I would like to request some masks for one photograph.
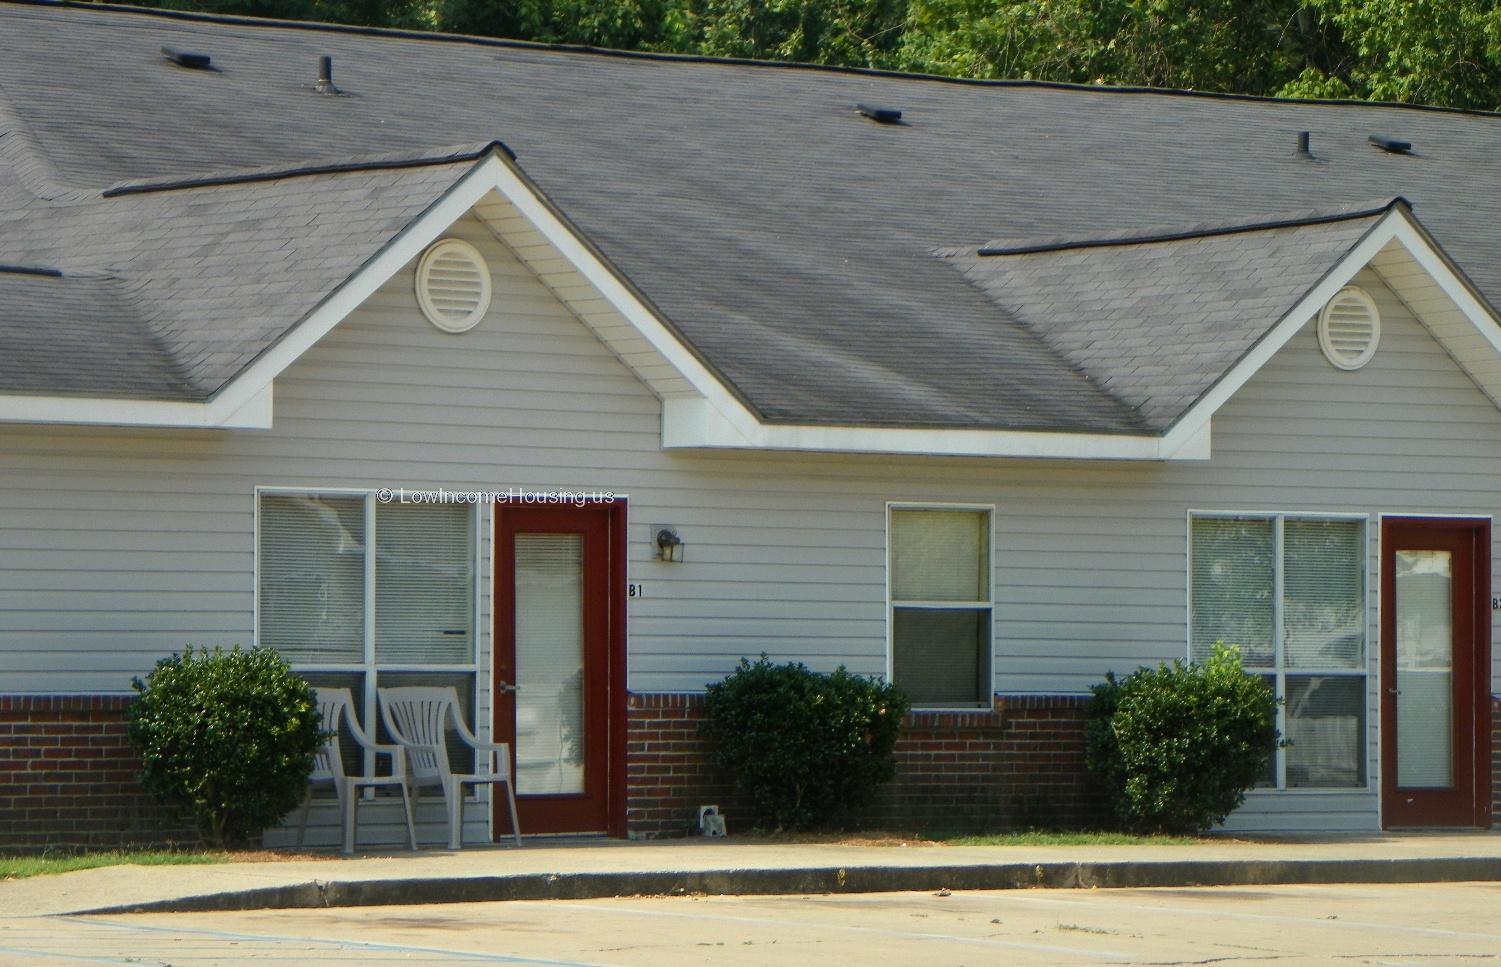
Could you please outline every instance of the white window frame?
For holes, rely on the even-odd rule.
[[[1288,670],[1285,662],[1284,595],[1284,525],[1289,520],[1334,521],[1356,521],[1362,524],[1361,611],[1363,617],[1363,654],[1359,668],[1324,669],[1300,667],[1292,671],[1292,677],[1360,677],[1365,680],[1364,701],[1361,710],[1365,726],[1360,745],[1366,781],[1363,786],[1287,787],[1287,751],[1279,747],[1275,753],[1275,787],[1254,787],[1247,795],[1321,795],[1370,792],[1375,788],[1376,772],[1371,757],[1371,690],[1374,685],[1372,662],[1376,650],[1370,597],[1372,590],[1371,571],[1373,531],[1370,514],[1310,511],[1239,511],[1190,509],[1186,515],[1185,556],[1185,654],[1192,662],[1193,620],[1193,524],[1196,519],[1242,519],[1265,520],[1273,523],[1274,586],[1273,597],[1273,627],[1274,663],[1271,669],[1248,667],[1246,671],[1259,677],[1272,677],[1277,698],[1285,698]],[[1286,704],[1278,704],[1276,724],[1280,735],[1287,736]]]
[[[885,680],[896,684],[894,669],[894,615],[896,607],[987,610],[990,617],[987,638],[988,642],[984,677],[989,680],[986,702],[956,705],[930,705],[914,706],[913,711],[917,713],[954,711],[969,712],[992,707],[995,693],[995,577],[996,547],[995,534],[996,506],[991,504],[909,501],[887,501],[885,515],[885,603],[886,649]],[[965,511],[985,514],[987,539],[986,588],[990,595],[982,601],[898,602],[893,599],[891,582],[892,564],[891,523],[893,511]]]
[[[376,727],[378,673],[431,673],[468,674],[474,678],[474,709],[476,721],[471,725],[479,739],[489,740],[489,723],[479,713],[484,704],[481,652],[482,648],[481,609],[482,595],[480,505],[475,501],[469,509],[473,587],[471,615],[471,652],[469,662],[453,664],[377,662],[375,651],[375,556],[377,492],[375,488],[256,486],[254,490],[253,643],[260,642],[261,495],[359,498],[363,500],[365,536],[363,623],[363,657],[358,663],[289,663],[297,673],[359,673],[362,677],[363,693],[360,697],[363,726],[372,736]],[[368,773],[375,768],[374,752],[367,750],[365,768]]]

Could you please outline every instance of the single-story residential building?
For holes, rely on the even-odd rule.
[[[178,827],[137,790],[122,723],[133,679],[187,645],[271,645],[316,684],[349,687],[369,728],[382,685],[453,684],[480,736],[514,743],[523,833],[679,834],[726,792],[696,734],[704,688],[749,655],[889,677],[916,703],[873,822],[909,830],[1088,821],[1097,809],[1079,747],[1089,688],[1105,676],[1234,644],[1281,695],[1286,748],[1228,825],[1238,829],[1321,830],[1490,826],[1501,794],[1493,518],[1501,507],[1501,116],[1412,107],[942,79],[57,3],[0,2],[0,847],[165,838]],[[467,841],[504,838],[509,823],[483,794],[466,807]],[[396,806],[363,824],[362,843],[402,841]],[[445,835],[437,802],[418,818],[424,840]],[[334,811],[319,809],[310,836],[336,841]]]

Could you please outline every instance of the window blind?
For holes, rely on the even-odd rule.
[[[470,506],[462,504],[423,504],[415,505],[379,505],[376,511],[375,614],[375,659],[382,664],[467,664],[474,661],[473,622],[473,556]]]
[[[1329,669],[1359,669],[1365,665],[1363,527],[1359,521],[1288,520],[1284,522],[1284,660],[1289,667]]]
[[[277,650],[290,662],[305,664],[350,664],[363,662],[365,526],[363,498],[355,497],[262,494],[260,504],[258,559],[259,563],[259,642]]]
[[[987,535],[988,515],[974,511],[898,510],[891,513],[891,596],[894,601],[986,601],[990,600]]]
[[[1191,617],[1190,656],[1195,661],[1207,661],[1216,642],[1240,646],[1244,666],[1251,667],[1272,667],[1275,660],[1274,634],[1275,556],[1274,522],[1266,519],[1194,518],[1191,529]]]

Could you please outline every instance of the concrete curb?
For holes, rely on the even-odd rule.
[[[640,895],[759,895],[1038,888],[1126,888],[1303,884],[1501,881],[1501,857],[1453,857],[1409,859],[1055,862],[917,867],[861,866],[790,869],[731,869],[552,874],[320,881],[180,897],[75,911],[79,914],[230,911],[321,908],[517,900],[573,900]]]

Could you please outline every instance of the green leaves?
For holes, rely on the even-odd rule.
[[[1501,8],[1489,0],[153,0],[148,5],[294,19],[447,31],[559,43],[892,69],[967,77],[1031,79],[1126,86],[1146,86],[1294,97],[1353,97],[1493,110],[1501,105]]]
[[[1217,643],[1205,665],[1190,665],[1180,661],[1153,669],[1142,668],[1121,681],[1108,674],[1104,683],[1093,688],[1095,699],[1086,729],[1086,753],[1088,766],[1106,779],[1117,816],[1131,829],[1143,832],[1194,833],[1223,821],[1244,799],[1244,792],[1265,776],[1278,741],[1275,698],[1263,680],[1242,671],[1238,649]]]
[[[316,750],[327,734],[321,731],[313,690],[271,649],[195,651],[191,646],[181,654],[162,659],[145,681],[132,681],[141,698],[131,708],[129,734],[143,761],[142,786],[160,799],[187,807],[194,815],[207,838],[217,846],[245,842],[279,820],[302,801]]]
[[[804,829],[823,826],[848,818],[869,802],[878,785],[894,775],[893,748],[909,701],[897,686],[850,674],[842,666],[830,675],[818,675],[799,663],[774,666],[764,654],[755,664],[743,658],[735,672],[722,681],[708,686],[702,734],[710,741],[713,758],[748,798],[761,821],[780,829]]]

